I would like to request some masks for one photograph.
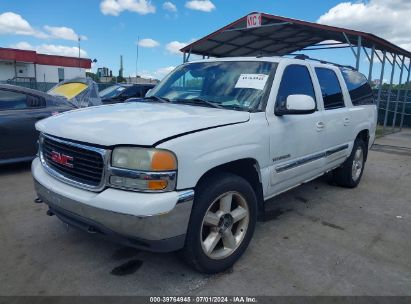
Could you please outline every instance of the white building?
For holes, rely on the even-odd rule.
[[[86,77],[85,71],[91,68],[91,59],[51,55],[41,54],[34,51],[5,48],[0,48],[0,81],[15,80],[57,83],[63,80],[78,77]]]

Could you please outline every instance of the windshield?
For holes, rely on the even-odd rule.
[[[174,103],[189,103],[190,105],[213,106],[223,108],[248,111],[257,108],[269,86],[268,76],[274,71],[276,64],[271,62],[253,61],[219,61],[217,62],[202,62],[185,64],[177,68],[170,74],[158,85],[147,94],[148,97],[152,96],[159,97]]]
[[[113,85],[99,92],[99,96],[102,98],[113,98],[118,96],[122,93],[121,92],[125,90],[125,87],[117,85]]]
[[[69,100],[80,94],[82,92],[88,88],[87,84],[75,82],[72,82],[68,83],[64,83],[53,88],[48,91],[47,93],[54,96],[60,96],[68,99]]]

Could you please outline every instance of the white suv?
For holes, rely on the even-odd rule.
[[[65,222],[93,233],[101,233],[132,246],[153,251],[172,251],[181,249],[187,262],[200,271],[210,273],[222,271],[233,265],[246,249],[252,237],[256,222],[264,213],[264,202],[280,193],[331,171],[336,184],[347,187],[357,187],[362,175],[368,149],[374,140],[377,114],[371,89],[365,77],[352,69],[307,60],[276,57],[258,58],[243,57],[206,60],[187,63],[178,67],[144,98],[123,104],[95,107],[72,111],[40,121],[36,126],[41,133],[39,155],[33,162],[32,168],[38,199],[49,206],[49,215],[56,215]]]

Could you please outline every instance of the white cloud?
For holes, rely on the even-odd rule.
[[[164,2],[162,8],[171,12],[177,12],[177,8],[176,5],[169,1],[165,1],[167,2]]]
[[[185,7],[189,9],[202,11],[205,12],[210,12],[214,10],[216,8],[214,4],[209,0],[192,0],[186,2]]]
[[[172,41],[173,42],[169,42],[166,46],[166,49],[169,53],[174,54],[181,55],[180,49],[184,47],[190,43],[186,42]]]
[[[24,19],[21,15],[10,12],[6,12],[1,14],[0,15],[0,34],[23,35],[34,36],[40,38],[47,38],[46,34],[40,31],[36,30],[30,25],[28,21]]]
[[[28,50],[34,50],[39,53],[52,55],[67,56],[74,57],[78,57],[78,47],[72,46],[74,47],[65,46],[61,45],[47,44],[43,44],[35,46],[23,41],[9,46],[12,48]],[[87,53],[84,49],[80,49],[80,54],[82,58],[83,58],[87,57]]]
[[[36,51],[39,53],[64,56],[78,57],[78,47],[71,47],[59,45],[47,44],[43,44],[36,47]],[[80,55],[82,58],[87,57],[87,53],[84,49],[80,49]]]
[[[63,26],[61,27],[57,27],[45,25],[44,27],[44,31],[37,30],[32,27],[28,21],[24,19],[21,15],[11,12],[6,12],[0,15],[0,34],[21,35],[32,36],[43,39],[60,39],[77,41],[78,35],[74,30],[68,27]],[[80,36],[82,40],[87,40],[87,37],[83,36]]]
[[[101,12],[105,15],[109,15],[118,16],[121,12],[126,11],[136,12],[141,15],[145,15],[151,13],[155,13],[156,7],[150,3],[152,2],[148,0],[103,0],[100,4],[100,8]]]
[[[138,45],[142,47],[148,48],[152,48],[157,47],[161,44],[159,42],[150,38],[147,38],[139,40]]]
[[[49,37],[52,38],[68,40],[77,41],[79,36],[80,36],[81,40],[87,40],[87,36],[82,36],[76,33],[73,29],[66,27],[56,27],[45,25],[44,28],[49,34]]]
[[[318,19],[319,23],[370,32],[388,40],[401,47],[411,51],[411,37],[409,34],[411,31],[411,18],[408,17],[411,15],[411,2],[408,0],[369,0],[371,1],[351,2],[344,2],[337,5],[332,8]]]
[[[19,42],[15,44],[10,45],[11,48],[26,50],[35,50],[35,49],[32,45],[27,42],[21,41],[23,42]]]
[[[155,77],[160,79],[162,78],[175,69],[175,67],[173,66],[167,66],[169,67],[165,67],[157,69],[155,73],[153,73],[157,76]]]

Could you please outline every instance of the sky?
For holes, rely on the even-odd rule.
[[[125,76],[136,75],[136,64],[137,40],[139,39],[139,58],[137,66],[138,75],[160,79],[176,66],[182,63],[182,55],[178,50],[186,44],[202,37],[253,11],[262,12],[309,21],[355,29],[373,33],[411,51],[411,0],[384,0],[352,1],[326,0],[317,1],[297,0],[173,0],[169,1],[155,0],[23,0],[0,0],[0,47],[10,47],[36,50],[41,53],[71,56],[78,56],[78,37],[81,37],[81,56],[98,60],[93,66],[93,72],[99,67],[107,67],[112,70],[114,75],[118,74],[121,54],[123,58]],[[345,64],[354,65],[354,57],[349,49],[342,50],[319,51],[314,55],[320,58]],[[366,57],[361,59],[361,71],[368,75]],[[379,78],[377,67],[372,78]],[[384,79],[388,77],[391,70],[387,69]]]

